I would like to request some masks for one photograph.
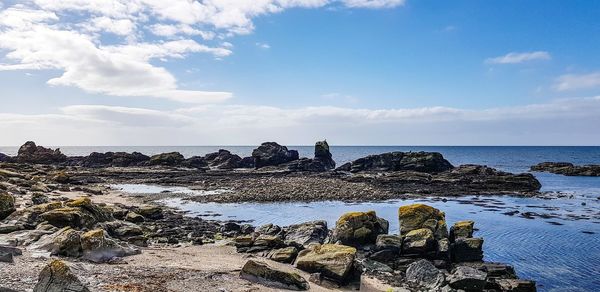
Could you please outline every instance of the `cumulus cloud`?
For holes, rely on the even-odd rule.
[[[489,64],[517,64],[531,61],[540,60],[550,60],[551,56],[548,52],[544,51],[535,51],[533,52],[512,52],[505,55],[487,59],[485,62]]]
[[[595,73],[583,74],[566,74],[558,77],[555,83],[554,88],[559,91],[577,90],[582,89],[587,89],[596,88],[600,87],[600,72],[593,72]]]
[[[6,138],[3,143],[16,145],[32,138],[49,144],[96,145],[238,145],[256,144],[269,140],[295,145],[309,144],[325,137],[334,144],[367,145],[536,145],[551,144],[592,145],[600,143],[598,135],[589,135],[600,121],[600,97],[589,97],[554,100],[548,103],[521,106],[475,110],[444,107],[405,108],[391,109],[367,109],[323,106],[292,108],[244,105],[204,105],[173,110],[162,110],[96,105],[82,105],[63,107],[58,114],[46,115],[27,115],[0,113],[0,129]]]

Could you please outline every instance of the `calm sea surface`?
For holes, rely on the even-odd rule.
[[[286,225],[316,219],[326,219],[332,227],[339,215],[349,211],[376,210],[377,214],[391,222],[391,232],[398,232],[397,207],[418,201],[424,202],[445,211],[450,224],[459,220],[470,219],[476,221],[477,235],[485,238],[484,248],[486,260],[511,263],[515,266],[520,276],[538,280],[538,291],[600,291],[600,177],[569,177],[544,173],[534,173],[543,185],[542,191],[564,192],[572,197],[554,200],[495,196],[452,199],[445,202],[434,199],[376,202],[352,204],[341,202],[289,203],[265,204],[246,203],[238,204],[200,204],[174,199],[165,202],[186,210],[192,215],[224,220],[248,220],[256,225],[271,223]],[[531,165],[545,161],[564,161],[579,164],[600,164],[600,147],[489,147],[361,146],[332,146],[331,150],[338,165],[367,155],[393,151],[438,151],[454,165],[470,163],[486,165],[510,172],[526,172]],[[99,152],[114,151],[138,151],[149,155],[163,152],[178,151],[185,156],[202,155],[224,148],[242,156],[249,156],[254,146],[230,146],[214,147],[210,146],[162,147],[60,147],[64,154],[71,155],[86,155],[93,151]],[[125,191],[150,193],[159,192],[164,189],[156,186],[121,186]],[[312,157],[313,146],[290,146],[289,148],[298,150],[301,156]],[[524,212],[532,212],[551,215],[550,218],[527,219],[518,215]],[[0,152],[12,155],[16,153],[17,147],[0,147]],[[510,216],[502,214],[509,211],[520,211],[517,215]],[[171,191],[186,193],[185,189],[176,188]],[[479,200],[484,202],[470,204]]]

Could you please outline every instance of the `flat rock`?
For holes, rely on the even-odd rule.
[[[308,290],[309,286],[308,282],[298,274],[296,273],[284,271],[274,268],[265,263],[249,260],[243,265],[240,276],[244,279],[272,287],[293,290]]]

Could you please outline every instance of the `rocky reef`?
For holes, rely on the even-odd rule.
[[[400,228],[399,234],[388,234],[389,221],[377,216],[375,212],[350,212],[341,216],[333,229],[329,230],[325,221],[315,221],[284,227],[269,224],[251,231],[242,232],[241,226],[232,229],[238,230],[234,241],[238,251],[268,258],[274,261],[292,264],[297,269],[311,273],[308,282],[327,287],[359,286],[361,291],[536,291],[536,282],[518,279],[511,265],[483,261],[483,238],[474,237],[474,221],[456,221],[449,229],[443,212],[427,205],[414,204],[400,207],[398,213]],[[308,290],[307,280],[265,264],[258,265],[250,260],[242,271],[242,276],[251,280],[267,282],[269,286],[288,287],[292,286],[294,290]]]
[[[531,167],[531,171],[547,172],[569,176],[600,176],[600,165],[586,165],[578,166],[571,163],[565,162],[544,162],[538,164]]]

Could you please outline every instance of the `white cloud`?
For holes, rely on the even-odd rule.
[[[87,31],[94,32],[99,32],[104,31],[112,33],[118,35],[123,36],[127,36],[132,34],[135,32],[136,26],[132,20],[128,19],[115,19],[104,16],[92,18],[88,23],[84,23],[83,26]]]
[[[255,45],[260,48],[265,49],[269,49],[272,47],[267,43],[265,43],[257,42]]]
[[[554,88],[559,91],[563,91],[583,89],[587,89],[596,88],[600,87],[600,72],[593,72],[595,73],[583,74],[569,74],[563,75],[557,78]]]
[[[544,51],[535,51],[533,52],[524,52],[520,53],[516,52],[512,52],[505,55],[487,59],[485,63],[492,64],[517,64],[537,60],[550,60],[551,56],[548,52]]]
[[[343,0],[343,2],[346,6],[356,8],[390,8],[404,5],[406,1],[404,0]]]
[[[27,140],[45,141],[48,145],[161,145],[246,145],[271,140],[293,145],[310,144],[316,140],[326,138],[336,144],[369,145],[426,145],[430,144],[457,145],[551,145],[559,144],[582,145],[596,145],[600,143],[599,135],[590,135],[600,121],[600,97],[559,99],[548,103],[511,107],[476,110],[442,107],[383,109],[368,109],[337,107],[313,107],[285,108],[269,106],[235,105],[206,105],[169,111],[149,109],[92,105],[64,106],[59,114],[45,115],[22,115],[0,112],[0,130],[5,138],[2,143],[17,145]]]

